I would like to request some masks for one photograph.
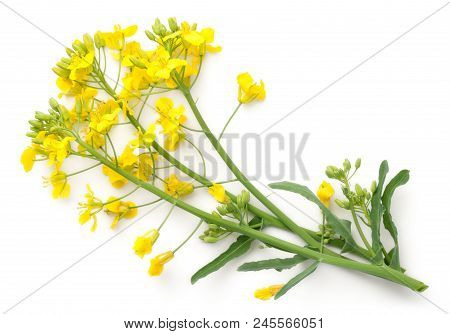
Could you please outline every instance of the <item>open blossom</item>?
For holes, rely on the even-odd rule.
[[[114,229],[122,218],[130,219],[135,217],[138,211],[134,202],[128,201],[122,201],[113,196],[112,196],[107,199],[107,204],[105,204],[105,209],[106,213],[115,215],[113,222],[111,224],[111,228]]]
[[[215,182],[210,188],[209,186],[208,191],[218,202],[223,203],[227,203],[229,200],[228,196],[226,194],[224,187],[220,184],[215,184]]]
[[[53,188],[52,195],[52,197],[56,199],[59,198],[67,198],[70,194],[70,186],[67,180],[67,174],[57,169],[47,178],[44,178],[45,184],[51,184]]]
[[[138,28],[137,25],[132,25],[122,29],[121,25],[114,25],[114,30],[111,32],[98,32],[98,35],[109,49],[116,50],[123,50],[125,38],[133,36],[137,31]]]
[[[82,210],[79,216],[79,224],[83,225],[92,219],[93,223],[91,227],[92,232],[96,230],[97,226],[97,219],[96,215],[103,207],[102,201],[96,198],[89,184],[87,185],[88,192],[85,194],[86,202],[80,202],[79,205]]]
[[[165,180],[165,192],[172,196],[177,198],[183,196],[187,195],[193,192],[194,189],[192,184],[188,182],[180,181],[174,173],[167,178]]]
[[[261,101],[265,99],[266,94],[263,80],[258,84],[254,81],[252,77],[249,73],[245,72],[238,75],[237,79],[238,85],[238,101],[243,104],[252,102],[256,99]]]
[[[43,144],[42,146],[48,156],[48,164],[51,165],[55,164],[58,166],[60,166],[64,160],[69,154],[70,150],[70,142],[76,139],[72,137],[65,137],[61,139],[57,136],[53,134],[46,136],[43,140]]]

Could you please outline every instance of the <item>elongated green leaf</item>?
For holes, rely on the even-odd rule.
[[[222,268],[225,264],[234,259],[246,253],[250,249],[251,243],[255,240],[243,235],[242,235],[237,238],[235,242],[230,245],[228,249],[212,261],[203,267],[198,270],[191,278],[191,283],[194,284],[200,279]],[[254,217],[249,223],[250,227],[256,225],[262,220],[258,217]]]
[[[319,263],[320,262],[316,261],[299,274],[294,277],[283,286],[274,297],[276,299],[280,298],[282,296],[292,288],[299,283],[305,278],[311,274],[315,271],[319,264]]]
[[[392,198],[394,193],[397,188],[407,183],[409,179],[409,170],[402,170],[388,183],[386,187],[382,196],[382,202],[385,209],[383,216],[383,221],[384,227],[388,230],[394,241],[395,247],[389,252],[391,256],[389,266],[397,270],[402,270],[400,263],[399,249],[398,238],[398,232],[390,212]]]
[[[384,183],[389,170],[388,163],[385,159],[381,164],[379,170],[379,175],[377,187],[372,197],[371,202],[371,209],[370,216],[371,220],[372,240],[372,248],[375,254],[373,259],[376,264],[381,264],[383,260],[382,253],[382,246],[380,238],[380,228],[381,218],[384,212],[384,208],[382,203],[381,198],[383,191]]]
[[[281,182],[269,184],[270,187],[274,189],[279,189],[297,193],[312,202],[319,206],[322,211],[323,212],[328,223],[333,229],[336,233],[343,237],[350,248],[355,248],[356,244],[352,236],[351,231],[351,224],[347,221],[339,218],[332,213],[316,196],[310,189],[305,186],[285,181]]]
[[[288,258],[277,258],[259,261],[254,262],[250,262],[242,264],[237,270],[245,272],[246,271],[257,271],[261,270],[274,269],[278,271],[281,271],[285,269],[289,269],[308,259],[308,258],[304,257],[300,255],[295,255],[294,257]]]
[[[212,261],[203,267],[198,270],[191,278],[191,283],[194,284],[200,279],[218,270],[231,260],[240,256],[247,252],[249,249],[253,240],[247,236],[241,235],[237,239],[227,250]]]

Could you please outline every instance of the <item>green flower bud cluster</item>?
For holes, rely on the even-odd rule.
[[[202,235],[199,236],[200,240],[201,240],[207,243],[215,243],[224,238],[228,233],[228,231],[214,224],[208,224],[208,228],[204,231]],[[217,212],[215,211],[211,213],[215,216],[220,217],[222,216]]]
[[[326,225],[321,225],[319,226],[319,230],[317,233],[317,235],[322,236],[323,234],[323,240],[324,244],[328,244],[330,240],[334,238],[335,237],[335,233],[332,228],[329,224],[324,224]]]
[[[32,138],[32,142],[36,144],[42,144],[42,140],[36,138],[39,132],[44,131],[48,133],[64,134],[60,132],[65,128],[64,123],[60,120],[64,119],[63,114],[65,113],[60,107],[58,103],[55,99],[51,98],[49,101],[50,108],[47,113],[49,114],[38,111],[35,112],[34,119],[27,121],[30,125],[30,131],[26,133],[26,136]]]
[[[341,168],[334,166],[329,166],[327,167],[325,172],[327,176],[331,179],[335,179],[341,182],[345,182],[345,180],[351,178],[361,166],[361,159],[359,158],[355,161],[353,173],[349,176],[352,169],[352,165],[350,161],[346,158],[343,163]]]

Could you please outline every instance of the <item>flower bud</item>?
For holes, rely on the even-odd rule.
[[[43,140],[42,139],[34,138],[33,137],[32,142],[35,144],[39,144],[39,145],[43,144]]]
[[[96,47],[99,48],[103,47],[105,46],[105,42],[102,33],[99,31],[97,31],[94,35],[94,42]]]
[[[43,123],[37,120],[29,120],[29,122],[28,120],[29,124],[38,129],[41,129],[43,127]]]
[[[249,192],[245,190],[243,190],[237,197],[236,203],[238,207],[238,208],[242,209],[243,208],[248,204],[250,197]]]
[[[337,168],[334,166],[327,166],[326,171],[325,170],[326,175],[330,178],[335,178],[336,176],[336,172]]]
[[[68,78],[70,74],[70,70],[61,68],[62,67],[53,67],[52,70],[55,74],[59,76],[59,77]]]
[[[373,194],[376,190],[377,186],[377,182],[375,181],[373,181],[371,185],[371,191]]]
[[[344,171],[348,172],[351,168],[351,164],[349,160],[347,159],[345,159],[343,163]]]
[[[51,109],[58,110],[59,108],[59,104],[56,99],[52,98],[49,99],[49,105],[53,108]]]
[[[144,69],[148,68],[147,67],[143,62],[136,57],[132,56],[131,55],[130,60],[133,64],[134,65],[139,68]]]
[[[153,33],[148,30],[145,30],[145,33],[150,40],[152,41],[156,41],[156,37]]]
[[[361,158],[358,158],[355,163],[355,168],[358,169],[360,168],[361,164]]]
[[[27,132],[26,135],[27,137],[34,138],[38,135],[37,134],[36,132]]]
[[[342,200],[336,199],[335,202],[338,206],[344,209],[349,209],[350,205],[349,207],[349,202],[346,200]]]
[[[362,187],[358,184],[356,184],[355,187],[355,191],[357,195],[362,197],[363,195],[364,197],[364,193]]]
[[[218,213],[223,216],[224,214],[225,216],[228,212],[227,206],[225,205],[220,205],[222,206],[218,206],[217,209]]]
[[[168,19],[169,26],[172,32],[175,32],[179,30],[179,27],[177,23],[176,18],[172,17]]]
[[[202,238],[202,242],[203,241],[207,243],[216,243],[219,239],[214,237],[208,236],[206,236]]]
[[[52,119],[52,118],[53,117],[48,114],[43,113],[38,111],[36,111],[35,114],[35,118],[38,120],[44,121],[48,121]]]

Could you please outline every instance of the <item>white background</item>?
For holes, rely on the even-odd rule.
[[[77,224],[77,204],[85,191],[84,184],[89,181],[103,197],[113,192],[99,169],[72,180],[72,194],[69,200],[55,201],[42,186],[41,176],[49,172],[39,166],[26,175],[19,162],[21,152],[28,142],[24,135],[34,110],[46,110],[48,97],[57,95],[51,66],[65,53],[61,46],[5,7],[0,5],[0,42],[1,140],[0,309],[2,313],[64,270],[69,269],[1,317],[0,326],[5,334],[35,330],[52,333],[102,330],[115,333],[123,331],[123,320],[185,319],[238,320],[252,322],[253,317],[323,317],[325,332],[363,332],[430,330],[448,327],[448,316],[440,309],[449,310],[449,225],[448,216],[450,159],[449,155],[450,57],[450,5],[377,55],[270,130],[279,133],[311,134],[302,157],[311,181],[303,180],[299,173],[293,181],[316,187],[324,177],[323,170],[329,164],[339,164],[346,156],[352,160],[362,156],[364,168],[358,178],[367,184],[375,177],[380,161],[388,158],[392,172],[405,168],[411,169],[411,182],[397,192],[392,211],[399,228],[403,263],[409,274],[426,282],[431,287],[421,296],[401,287],[373,277],[325,265],[277,302],[255,300],[252,295],[255,288],[287,281],[294,272],[239,273],[234,270],[244,259],[230,263],[226,268],[191,287],[190,275],[226,247],[227,243],[208,245],[194,240],[179,252],[161,277],[151,279],[146,273],[148,261],[138,259],[130,249],[135,237],[160,222],[168,207],[161,207],[98,249],[86,256],[116,233],[108,228],[109,217],[104,216],[96,234]],[[245,70],[264,80],[267,87],[267,101],[241,111],[228,130],[235,133],[260,132],[443,5],[444,1],[338,1],[215,2],[211,1],[87,1],[63,2],[6,0],[6,4],[40,27],[57,40],[67,45],[84,33],[111,29],[114,23],[139,25],[138,39],[145,40],[143,30],[148,29],[155,17],[166,18],[172,16],[216,28],[216,42],[223,46],[223,53],[209,57],[195,92],[204,115],[214,131],[219,131],[235,104],[236,74]],[[176,211],[155,248],[155,253],[175,246],[192,227],[195,219],[186,214]],[[277,196],[272,197],[298,223],[314,228],[316,224]],[[294,195],[280,194],[318,219],[318,211]],[[272,250],[255,248],[244,260],[259,259],[277,254]],[[190,199],[210,211],[214,200],[203,194]],[[273,151],[273,162],[289,160],[289,151]],[[233,154],[239,164],[239,146],[237,142]],[[133,200],[143,199],[145,194],[137,194]],[[189,114],[191,126],[196,126]]]

